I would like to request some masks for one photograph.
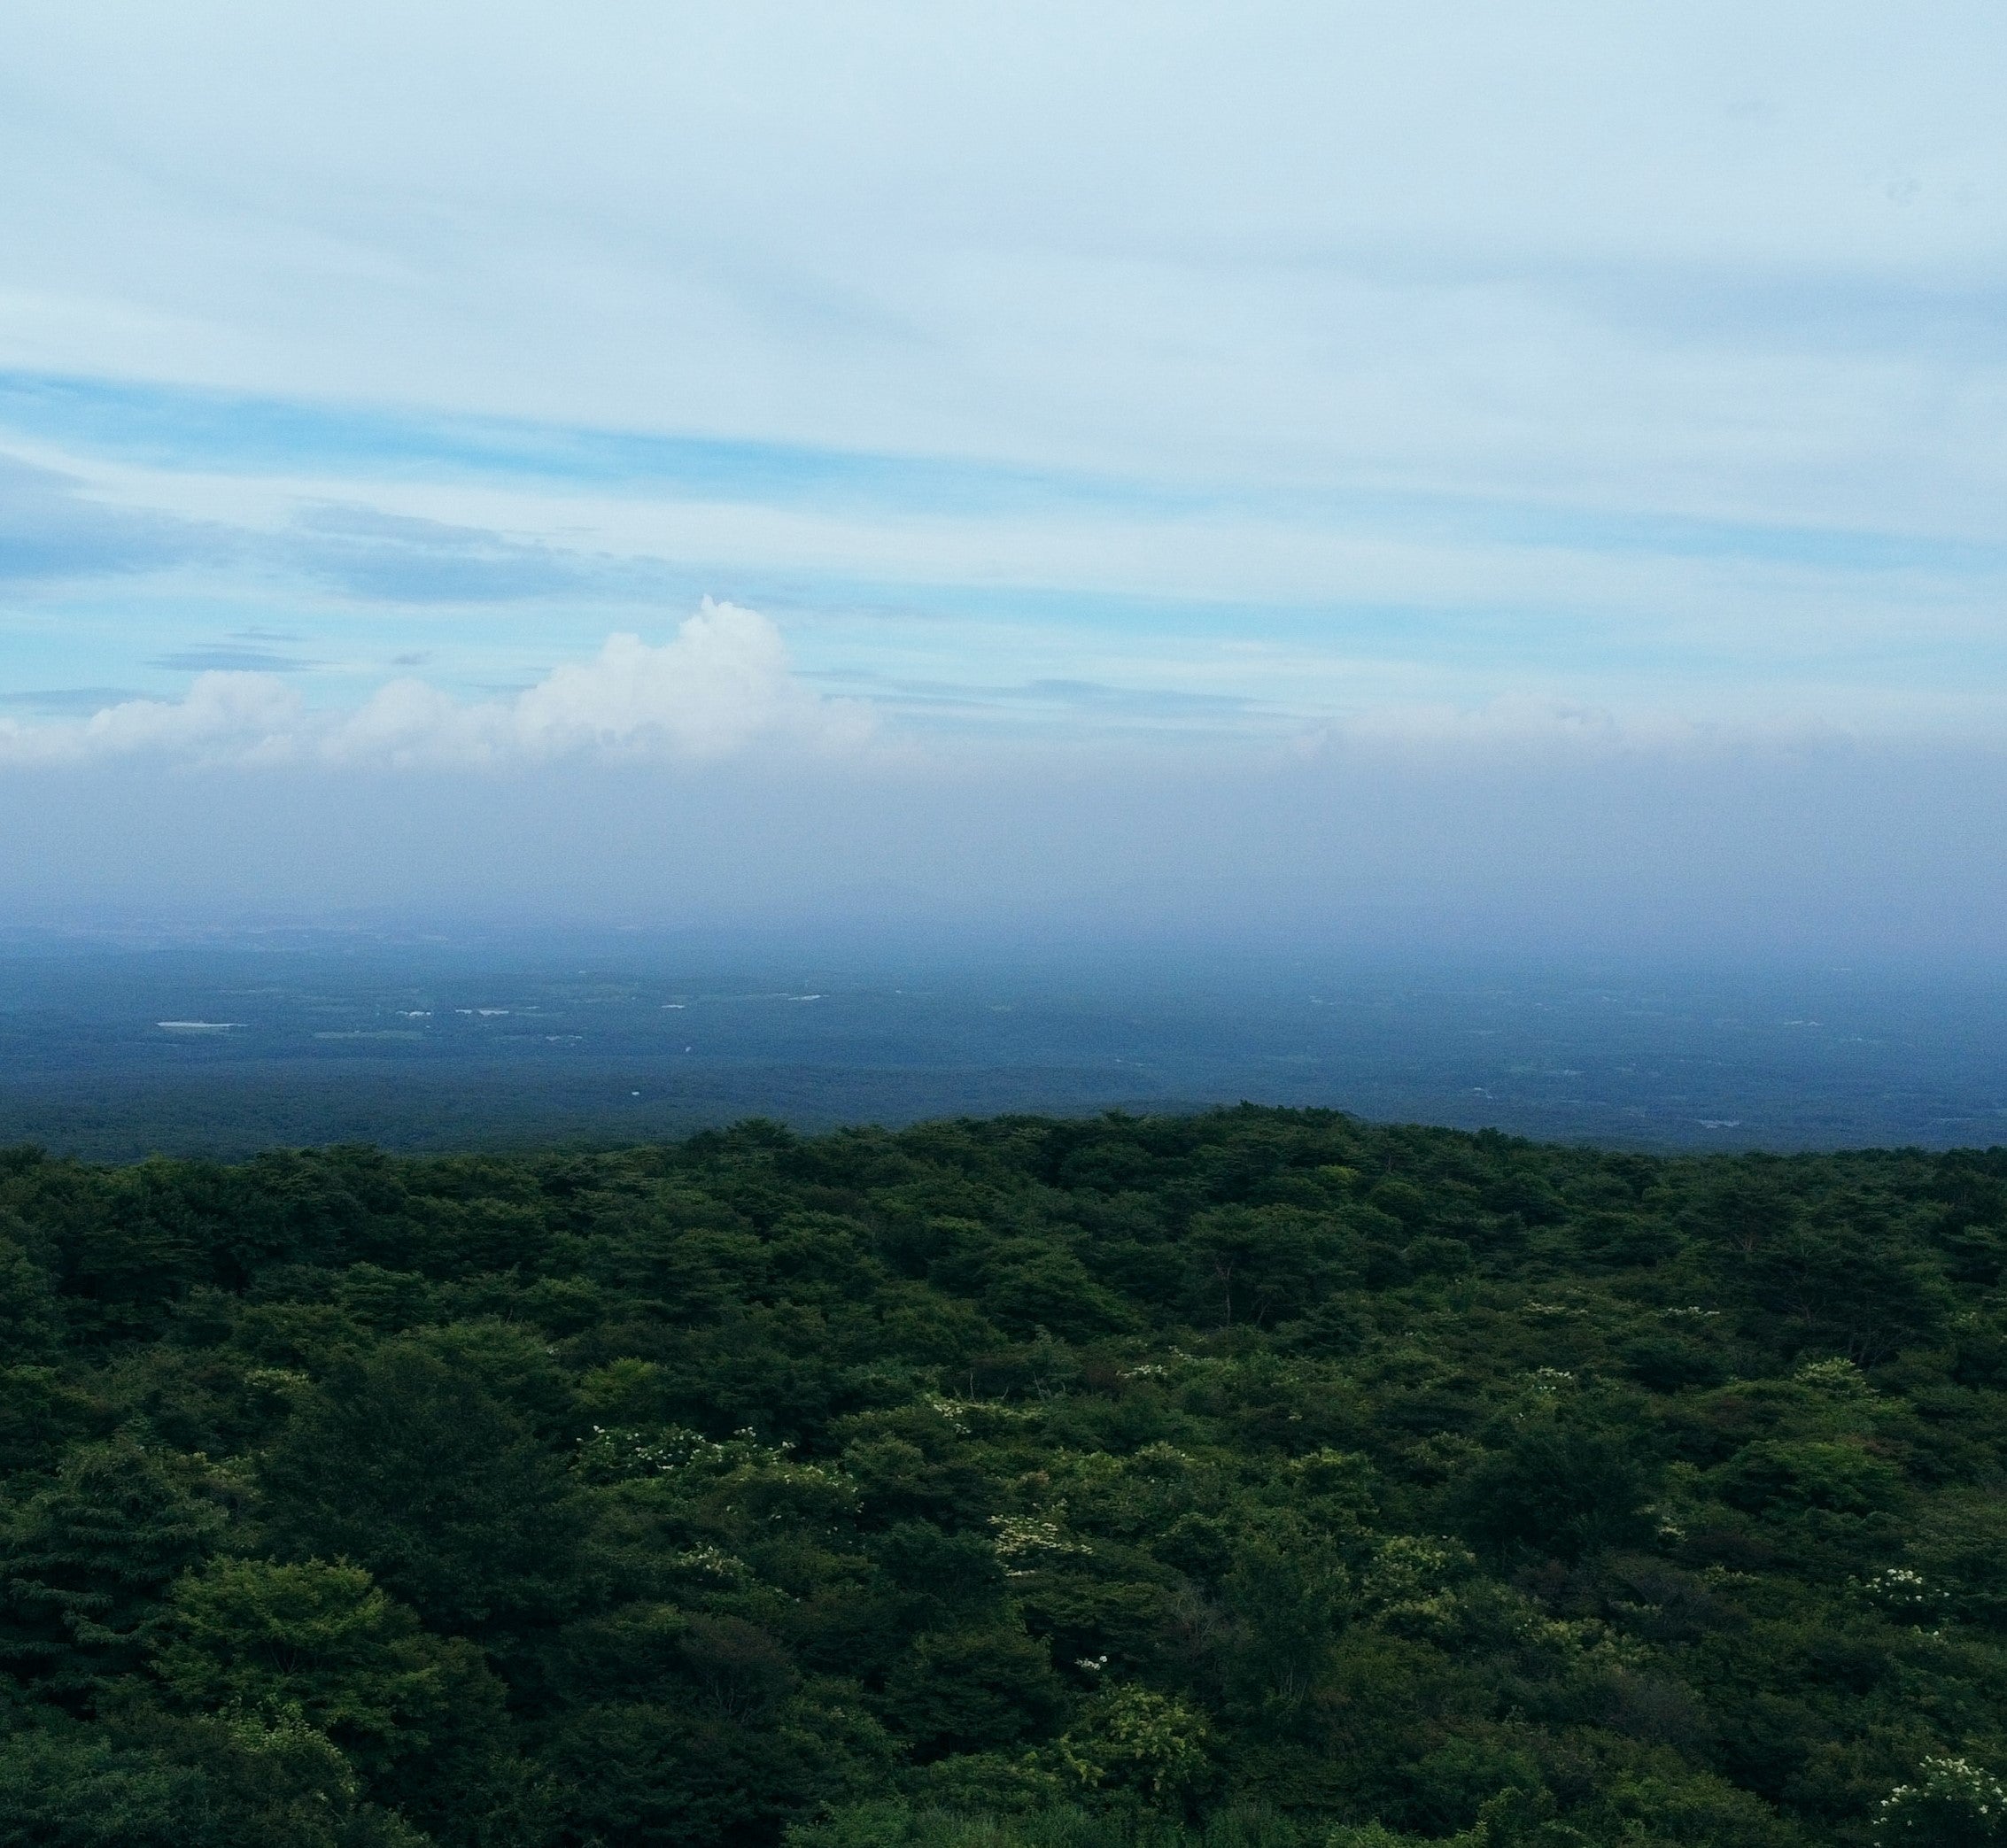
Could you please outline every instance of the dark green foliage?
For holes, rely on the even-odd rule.
[[[922,1757],[1008,1748],[1047,1732],[1065,1705],[1065,1691],[1051,1670],[1048,1646],[1012,1625],[998,1624],[990,1627],[922,1634],[887,1680],[887,1716]]]
[[[1646,1510],[1658,1475],[1648,1450],[1642,1451],[1637,1434],[1618,1425],[1555,1417],[1523,1422],[1511,1431],[1503,1445],[1466,1473],[1453,1502],[1463,1530],[1488,1556],[1507,1563],[1546,1557],[1571,1563],[1588,1554],[1635,1546],[1648,1536],[1652,1524]]]
[[[1997,1841],[2007,1749],[2007,1160],[1995,1152],[1667,1161],[1246,1108],[1189,1119],[1000,1120],[801,1139],[767,1124],[611,1154],[397,1160],[361,1148],[105,1170],[16,1152],[0,1171],[0,1844],[523,1848],[1799,1848]]]
[[[260,1473],[269,1543],[287,1557],[349,1558],[367,1566],[384,1586],[446,1628],[484,1625],[499,1613],[517,1616],[558,1609],[566,1597],[573,1534],[562,1477],[548,1451],[481,1384],[465,1363],[457,1365],[411,1342],[393,1341],[376,1348],[367,1359],[337,1363],[322,1388],[308,1388],[283,1434],[262,1459]]]
[[[88,1704],[97,1690],[138,1666],[159,1624],[170,1587],[218,1543],[224,1523],[221,1510],[202,1492],[200,1461],[148,1450],[128,1436],[109,1442],[78,1446],[63,1458],[51,1481],[35,1486],[12,1508],[0,1556],[0,1651],[15,1675],[74,1704]]]
[[[284,1714],[268,1720],[234,1713],[227,1717],[180,1721],[153,1716],[91,1728],[41,1725],[0,1738],[0,1844],[8,1848],[421,1848],[425,1839],[398,1814],[359,1799],[357,1781],[340,1753],[312,1728]]]

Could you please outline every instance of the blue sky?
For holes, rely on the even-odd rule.
[[[774,7],[131,4],[19,0],[0,97],[0,777],[189,775],[547,774],[559,760],[733,761],[745,777],[984,778],[1085,754],[1139,792],[1190,776],[1314,777],[1341,762],[1430,780],[1435,796],[1384,797],[1392,837],[1407,839],[1453,785],[1647,759],[1672,782],[1794,753],[1887,755],[1931,788],[1995,785],[2007,692],[2007,145],[1994,92],[2007,25],[1987,5],[1450,6]]]

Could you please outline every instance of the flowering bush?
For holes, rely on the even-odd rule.
[[[1083,1786],[1097,1790],[1133,1790],[1158,1802],[1181,1796],[1201,1782],[1209,1767],[1205,1747],[1210,1731],[1204,1718],[1181,1702],[1132,1683],[1105,1688],[1089,1701],[1079,1722],[1059,1742],[1058,1751],[1065,1764]]]
[[[1899,1785],[1880,1803],[1874,1824],[1878,1840],[1926,1844],[1926,1848],[1972,1848],[2007,1841],[2007,1785],[1962,1757],[1926,1758],[1915,1782]]]

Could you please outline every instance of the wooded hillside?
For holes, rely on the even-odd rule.
[[[1668,1160],[1249,1108],[1192,1118],[1004,1119],[800,1138],[767,1125],[607,1154],[398,1160],[360,1148],[95,1169],[19,1149],[0,1156],[0,1661],[12,1677],[0,1737],[0,1844],[1079,1844],[1205,1837],[1217,1848],[1363,1848],[1419,1837],[1466,1844],[1962,1844],[2001,1840],[2007,1752],[2007,1152]]]

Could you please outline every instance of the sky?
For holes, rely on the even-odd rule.
[[[2007,805],[2007,146],[1996,99],[2007,15],[1983,4],[1333,4],[874,5],[105,4],[12,0],[0,32],[0,921],[399,912],[615,918],[1013,916],[1039,929],[1267,927],[1437,942],[1641,943],[1794,956],[1990,955],[2007,946],[1997,843]]]

